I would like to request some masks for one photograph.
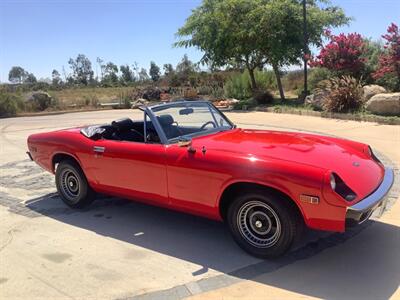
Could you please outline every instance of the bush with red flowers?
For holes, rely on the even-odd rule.
[[[327,32],[330,42],[322,48],[319,55],[310,61],[310,67],[323,67],[340,75],[347,74],[359,77],[365,66],[366,57],[364,57],[365,51],[365,42],[360,34],[356,33],[333,35],[329,32]]]
[[[387,34],[381,36],[386,40],[385,47],[384,45],[385,50],[380,56],[379,58],[377,70],[373,73],[373,77],[378,80],[382,80],[387,83],[392,90],[396,91],[400,91],[400,35],[398,26],[393,23],[387,28]]]

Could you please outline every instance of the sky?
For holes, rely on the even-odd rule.
[[[107,62],[111,61],[118,65],[138,63],[139,67],[149,68],[150,60],[161,66],[165,63],[177,64],[186,52],[191,60],[197,62],[203,54],[195,49],[174,48],[172,45],[176,40],[175,34],[178,28],[183,25],[192,10],[200,4],[201,0],[82,0],[0,0],[0,82],[8,82],[8,73],[12,66],[20,66],[32,73],[38,78],[50,78],[52,70],[57,69],[61,74],[63,66],[69,73],[68,59],[81,53],[86,55],[92,62],[93,70],[99,72],[99,68],[96,63],[96,58],[100,57]],[[392,21],[400,25],[400,0],[330,0],[333,4],[341,6],[353,20],[349,26],[336,29],[332,33],[345,32],[358,32],[373,39],[379,39]]]

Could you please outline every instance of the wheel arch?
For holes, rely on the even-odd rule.
[[[56,152],[52,157],[51,164],[52,168],[52,172],[55,173],[56,165],[62,161],[65,160],[71,160],[78,164],[82,171],[84,172],[84,171],[80,162],[78,158],[75,156],[69,153],[61,152]]]
[[[219,199],[218,204],[219,213],[222,219],[225,220],[226,216],[229,206],[232,202],[235,194],[244,192],[248,191],[261,190],[266,192],[264,193],[275,195],[287,202],[296,212],[301,219],[305,221],[303,212],[301,208],[288,194],[274,187],[269,186],[258,183],[250,182],[240,181],[232,183],[225,188],[222,193]]]

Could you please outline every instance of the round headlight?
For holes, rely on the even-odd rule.
[[[334,175],[332,173],[330,176],[330,183],[332,190],[334,190],[335,192],[336,186],[336,180]]]

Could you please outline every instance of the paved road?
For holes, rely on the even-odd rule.
[[[249,256],[238,249],[222,224],[198,218],[113,198],[100,198],[88,210],[73,211],[63,205],[55,192],[54,178],[26,159],[26,137],[31,133],[94,123],[103,123],[128,115],[132,118],[141,118],[140,113],[129,110],[107,111],[65,114],[48,116],[0,119],[0,298],[94,299],[139,298],[176,299],[191,296],[202,298],[258,298],[307,297],[343,299],[356,296],[366,299],[383,299],[399,296],[400,270],[400,208],[398,183],[390,196],[390,209],[376,220],[343,235],[308,232],[305,240],[296,246],[289,255],[277,261],[262,261]],[[400,163],[400,127],[348,121],[339,121],[312,117],[253,112],[249,113],[228,113],[229,118],[241,127],[309,131],[340,136],[368,143],[398,170]]]

